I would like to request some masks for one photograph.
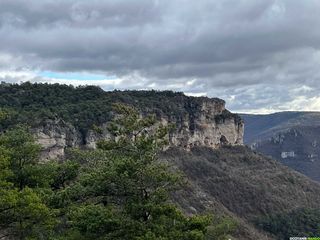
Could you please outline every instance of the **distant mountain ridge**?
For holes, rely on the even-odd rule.
[[[244,146],[236,146],[230,147],[226,146],[219,149],[212,149],[201,147],[197,147],[188,152],[178,148],[172,148],[162,154],[162,158],[178,167],[187,177],[189,183],[189,187],[183,191],[179,191],[174,197],[174,200],[186,211],[190,213],[201,213],[207,211],[217,213],[223,213],[236,219],[240,226],[235,239],[250,240],[290,239],[288,238],[280,238],[267,234],[260,229],[260,220],[276,214],[285,215],[301,208],[312,209],[316,209],[320,208],[320,184],[312,181],[304,175],[300,174],[272,159],[257,153]]]
[[[270,114],[239,114],[246,124],[245,129],[244,137],[244,141],[247,145],[251,143],[257,139],[264,139],[271,136],[275,132],[280,130],[284,130],[294,126],[316,126],[320,125],[320,112],[299,112],[289,111],[287,112],[281,112]]]
[[[310,177],[315,180],[320,181],[320,112],[280,112],[278,113],[263,115],[240,114],[244,120],[245,124],[244,142],[252,148],[262,153],[270,156],[276,159],[282,163]]]

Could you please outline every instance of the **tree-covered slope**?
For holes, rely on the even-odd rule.
[[[191,187],[175,197],[176,201],[185,209],[190,212],[201,212],[210,209],[214,211],[221,211],[237,218],[242,225],[242,231],[241,235],[242,239],[268,239],[265,235],[257,232],[257,229],[270,231],[262,225],[265,221],[261,219],[268,219],[274,216],[286,216],[296,209],[302,208],[309,209],[320,209],[320,185],[306,177],[282,165],[275,160],[256,153],[245,147],[240,146],[236,147],[225,147],[220,149],[214,150],[206,148],[194,148],[191,152],[182,151],[178,149],[171,149],[163,154],[163,158],[170,162],[175,164],[187,177]],[[281,236],[282,232],[271,229],[270,233]],[[292,224],[291,229],[297,229],[302,227]],[[305,228],[311,227],[306,224]],[[284,239],[280,237],[275,239]]]
[[[120,102],[134,106],[138,109],[145,112],[152,112],[156,114],[166,113],[175,116],[179,116],[183,112],[188,111],[188,107],[184,103],[191,102],[189,107],[192,111],[192,105],[197,105],[204,99],[209,99],[204,97],[197,98],[185,96],[184,93],[168,91],[118,91],[104,92],[101,88],[94,86],[86,86],[74,87],[70,85],[52,84],[43,84],[39,83],[32,84],[28,82],[21,84],[14,84],[0,83],[0,108],[6,108],[10,110],[16,111],[16,115],[11,118],[12,123],[17,121],[26,122],[30,124],[37,124],[45,119],[50,119],[59,118],[71,123],[79,129],[86,130],[94,124],[98,125],[111,119],[111,107],[112,103]],[[217,98],[211,98],[210,100],[219,104],[224,105],[224,101]],[[232,114],[227,111],[224,114]]]

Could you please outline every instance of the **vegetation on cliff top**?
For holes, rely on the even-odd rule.
[[[28,82],[20,84],[12,84],[0,83],[0,108],[10,112],[9,117],[2,122],[2,128],[12,124],[23,123],[33,126],[37,126],[49,119],[61,119],[73,125],[79,130],[84,133],[94,125],[99,125],[112,119],[111,107],[113,103],[122,103],[131,105],[145,113],[153,113],[158,116],[165,115],[175,120],[179,120],[183,114],[193,114],[199,107],[203,101],[208,101],[224,105],[224,101],[218,98],[194,97],[189,97],[180,92],[164,91],[119,91],[105,92],[101,88],[94,86],[86,86],[74,87],[70,85],[31,83]],[[220,118],[226,118],[236,116],[225,110]]]

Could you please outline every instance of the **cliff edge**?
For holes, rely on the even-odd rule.
[[[165,125],[172,124],[176,127],[169,134],[169,139],[170,146],[179,147],[188,150],[201,146],[216,149],[222,146],[229,145],[231,146],[243,144],[243,139],[244,125],[242,120],[239,116],[228,111],[225,107],[225,102],[219,98],[196,97],[189,97],[179,93],[173,93],[169,95],[167,92],[153,92],[153,94],[159,97],[162,104],[154,103],[145,90],[146,95],[142,104],[140,95],[142,91],[128,91],[124,92],[117,92],[118,95],[128,95],[132,98],[126,100],[112,99],[108,103],[108,107],[116,102],[121,102],[132,105],[138,109],[142,115],[151,114],[155,114],[158,121]],[[42,158],[47,159],[59,158],[63,157],[67,148],[71,147],[75,147],[91,149],[95,149],[98,140],[110,138],[107,128],[109,120],[108,119],[103,122],[98,122],[93,124],[84,131],[71,122],[66,121],[60,118],[54,119],[47,119],[37,126],[32,128],[38,142],[43,147]],[[107,114],[111,120],[112,113],[111,108]],[[105,95],[113,94],[106,92]],[[99,131],[95,130],[98,126]],[[148,102],[147,106],[144,102]]]

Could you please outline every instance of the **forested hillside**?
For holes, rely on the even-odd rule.
[[[20,84],[12,84],[0,83],[0,107],[12,111],[9,119],[6,124],[25,122],[31,125],[36,125],[40,122],[46,119],[50,119],[59,118],[71,123],[79,129],[85,132],[94,124],[98,125],[111,120],[111,109],[112,103],[119,102],[129,104],[146,113],[151,112],[157,114],[165,113],[173,117],[181,115],[185,111],[184,100],[189,99],[195,104],[199,103],[205,97],[201,98],[187,97],[183,93],[168,91],[120,91],[104,92],[101,88],[94,86],[85,86],[75,87],[70,85],[50,84],[32,84],[28,82]],[[224,105],[224,101],[220,99],[212,99],[212,101],[217,101]],[[229,112],[225,111],[225,115],[233,115]]]
[[[182,139],[190,137],[197,141],[202,138],[204,144],[216,138],[222,143],[221,130],[236,138],[241,132],[230,131],[235,127],[242,127],[240,118],[224,109],[224,100],[216,99],[187,97],[181,93],[149,91],[123,91],[105,92],[95,86],[75,87],[63,85],[33,84],[9,85],[2,82],[0,100],[0,167],[0,236],[4,239],[83,239],[174,240],[237,239],[241,240],[272,239],[286,239],[299,232],[315,237],[319,233],[320,185],[271,159],[240,145],[223,144],[213,147],[205,145],[194,145],[188,148],[168,144],[168,135],[174,126],[158,121],[157,116],[165,114],[173,117],[183,130]],[[108,137],[96,141],[96,148],[84,149],[80,145],[73,148],[63,145],[67,154],[61,159],[41,159],[39,154],[41,149],[30,129],[49,123],[48,118],[70,123],[85,135],[87,131],[108,131]],[[66,134],[56,125],[60,141]],[[43,140],[50,143],[55,135],[47,134]],[[217,131],[208,132],[208,124]],[[103,130],[99,125],[107,120]],[[298,217],[296,221],[290,221],[291,217]],[[186,114],[188,121],[181,121]],[[52,141],[55,148],[58,141]]]

